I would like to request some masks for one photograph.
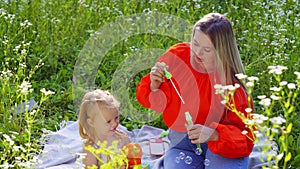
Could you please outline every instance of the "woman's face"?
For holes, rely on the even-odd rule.
[[[119,110],[116,108],[102,108],[100,109],[102,110],[98,109],[94,111],[99,111],[96,116],[92,119],[92,125],[94,129],[94,131],[97,136],[97,138],[103,140],[103,139],[107,139],[107,137],[114,135],[119,124]],[[101,114],[102,112],[102,116]]]
[[[191,44],[190,61],[193,68],[197,71],[203,73],[207,73],[215,70],[215,55],[216,53],[213,44],[210,39],[206,34],[199,30],[195,30],[195,33],[192,39]]]

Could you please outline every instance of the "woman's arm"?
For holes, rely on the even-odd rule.
[[[147,108],[151,108],[157,112],[160,113],[164,110],[169,103],[171,99],[171,88],[173,88],[170,83],[168,83],[163,72],[164,68],[166,68],[162,62],[163,62],[168,66],[172,65],[172,72],[176,68],[182,71],[178,66],[180,62],[180,64],[184,64],[184,61],[182,61],[181,57],[189,57],[189,45],[185,43],[180,43],[174,45],[167,50],[159,59],[158,57],[156,64],[152,67],[151,72],[142,78],[136,89],[136,97],[140,104]]]
[[[217,129],[216,130],[219,134],[219,139],[216,141],[209,141],[208,144],[209,149],[214,153],[230,158],[237,158],[249,156],[252,151],[254,144],[254,138],[249,128],[248,129],[242,119],[237,116],[235,112],[229,110],[223,117],[219,124],[215,123],[212,124],[212,127]],[[252,102],[248,105],[248,97],[245,91],[240,87],[235,93],[234,97],[236,109],[247,117],[247,113],[245,110],[246,108],[253,107]],[[243,133],[243,131],[247,131],[247,134]]]
[[[171,96],[169,87],[166,81],[162,83],[157,91],[151,91],[150,86],[151,82],[150,77],[150,73],[142,78],[140,83],[139,84],[136,89],[136,97],[140,104],[147,108],[150,108],[159,113],[163,112],[167,104],[168,98],[172,97]]]

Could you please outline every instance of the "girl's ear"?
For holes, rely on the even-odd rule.
[[[92,127],[94,127],[94,124],[92,119],[90,118],[88,118],[87,121],[88,125]]]

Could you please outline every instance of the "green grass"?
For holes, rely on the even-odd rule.
[[[261,79],[253,92],[255,104],[258,111],[263,111],[256,98],[257,95],[270,94],[269,87],[276,82],[268,73],[267,66],[272,65],[283,65],[289,67],[284,75],[284,79],[289,82],[295,81],[294,71],[300,71],[299,42],[300,33],[299,26],[299,0],[288,0],[284,2],[280,0],[266,1],[250,1],[238,0],[234,1],[212,0],[198,0],[174,1],[154,0],[149,3],[145,1],[127,1],[115,0],[91,1],[65,0],[61,1],[51,0],[22,1],[10,0],[0,0],[0,71],[11,70],[17,79],[11,80],[6,85],[2,79],[0,85],[2,90],[0,119],[1,127],[1,132],[5,133],[11,130],[19,132],[21,127],[25,122],[14,116],[10,117],[9,107],[25,100],[18,97],[17,86],[21,84],[23,79],[29,80],[34,90],[28,97],[37,100],[41,100],[40,89],[45,88],[57,93],[40,106],[39,119],[35,121],[33,136],[38,140],[42,127],[53,131],[62,120],[76,120],[78,107],[73,102],[73,87],[74,81],[73,74],[76,62],[87,41],[105,26],[123,17],[130,17],[136,14],[158,12],[180,18],[186,21],[191,25],[204,15],[211,12],[217,12],[225,14],[233,23],[236,38],[247,75],[256,76]],[[118,42],[109,48],[94,76],[95,87],[111,90],[116,90],[112,83],[119,66],[129,64],[131,60],[125,60],[142,50],[157,48],[165,50],[173,44],[178,42],[182,39],[189,40],[189,32],[185,33],[183,38],[173,37],[163,34],[146,32],[139,34],[134,34]],[[130,129],[137,128],[145,124],[166,128],[162,121],[161,116],[140,106],[135,98],[135,88],[141,77],[147,73],[152,64],[127,78],[126,84],[118,93],[128,93],[129,102],[137,112],[125,112],[124,113],[137,113],[136,116],[124,116],[121,123]],[[289,119],[293,119],[293,128],[291,134],[293,138],[289,147],[293,157],[300,153],[299,145],[300,121],[300,107],[297,103]],[[300,167],[300,157],[298,156],[289,163],[290,168]],[[40,59],[45,64],[31,74],[30,72],[38,63]],[[150,120],[143,122],[137,120],[146,114]],[[273,115],[282,115],[282,110],[278,107]],[[21,49],[26,49],[26,54],[21,54]],[[113,35],[114,30],[105,30]],[[27,68],[22,67],[21,63],[25,63]],[[171,32],[177,28],[169,28]],[[145,113],[138,115],[137,111]],[[296,103],[300,102],[297,96]],[[132,64],[133,67],[140,66]],[[19,45],[20,49],[16,52]]]

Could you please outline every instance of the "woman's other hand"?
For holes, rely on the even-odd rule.
[[[193,125],[188,125],[187,128],[187,133],[189,138],[193,144],[201,143],[211,141],[217,141],[219,138],[219,134],[217,130],[210,128],[207,127],[199,124],[195,124]]]
[[[160,62],[156,62],[156,63],[151,69],[150,74],[150,78],[151,82],[150,87],[151,91],[155,91],[160,88],[161,83],[165,80],[165,77],[164,70],[168,67],[164,66],[166,65]]]

